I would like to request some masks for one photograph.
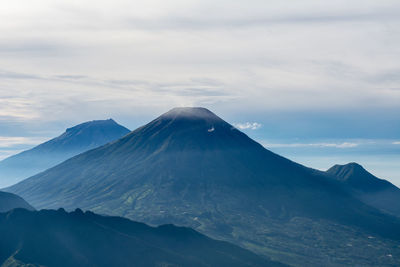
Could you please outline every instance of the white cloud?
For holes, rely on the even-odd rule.
[[[396,141],[391,144],[397,145],[400,145],[400,141]]]
[[[355,0],[350,2],[343,0],[331,1],[299,0],[288,5],[280,1],[251,0],[247,1],[208,0],[200,1],[172,1],[150,0],[145,2],[124,0],[108,1],[62,1],[40,0],[36,1],[20,0],[6,2],[0,10],[1,24],[0,57],[0,83],[0,99],[6,99],[9,103],[0,103],[0,119],[45,121],[75,118],[84,114],[88,120],[92,115],[114,114],[130,116],[134,110],[164,111],[174,106],[188,105],[214,107],[232,111],[255,110],[263,112],[271,110],[343,110],[343,108],[397,107],[400,100],[400,84],[399,18],[400,3],[396,1]]]
[[[243,130],[248,129],[252,130],[256,130],[260,128],[262,125],[260,123],[254,122],[246,122],[244,123],[238,123],[234,124],[235,127],[240,129]]]
[[[345,148],[351,148],[356,147],[360,144],[356,143],[347,142],[337,143],[327,143],[323,142],[321,143],[290,143],[286,144],[282,143],[264,143],[263,145],[266,147],[271,147],[269,148],[278,147],[322,147]]]

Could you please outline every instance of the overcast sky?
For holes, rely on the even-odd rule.
[[[2,3],[0,10],[0,157],[11,154],[13,150],[51,137],[65,128],[86,120],[113,118],[130,128],[134,128],[175,106],[205,106],[247,131],[256,138],[272,146],[269,139],[284,138],[294,148],[308,145],[315,147],[332,144],[342,148],[351,148],[355,141],[346,139],[388,139],[387,144],[400,148],[400,12],[400,2],[379,0],[287,1],[248,0],[244,1],[207,0],[195,1],[149,1],[116,0],[110,1],[34,0],[14,0]],[[317,142],[303,139],[336,139],[331,142]]]

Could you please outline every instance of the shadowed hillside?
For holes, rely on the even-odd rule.
[[[145,267],[156,266],[185,266],[190,267],[205,266],[235,266],[240,267],[260,266],[283,267],[284,265],[267,260],[245,250],[225,242],[215,241],[188,228],[165,225],[153,228],[144,224],[117,217],[103,217],[90,212],[83,213],[80,209],[68,214],[62,209],[57,211],[47,210],[32,212],[26,210],[18,209],[0,215],[0,266],[29,266],[23,264],[33,264],[31,266],[65,267],[90,266],[141,266]]]
[[[336,165],[330,168],[327,173],[344,184],[350,189],[354,191],[354,195],[361,200],[366,203],[381,210],[400,217],[400,189],[386,180],[380,179],[376,177],[367,171],[360,165],[356,163],[350,163],[345,165]]]

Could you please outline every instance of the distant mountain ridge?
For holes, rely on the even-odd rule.
[[[25,200],[18,196],[14,194],[0,191],[0,213],[9,211],[16,208],[23,208],[29,210],[34,210],[34,208],[25,201]]]
[[[112,119],[106,120],[98,120],[86,122],[67,129],[63,134],[57,137],[28,150],[0,161],[0,188],[13,184],[56,165],[71,157],[86,151],[100,146],[110,142],[116,140],[130,132],[128,129],[118,124]]]
[[[45,149],[49,151],[56,150],[80,150],[90,148],[94,148],[107,143],[115,140],[129,133],[130,130],[122,126],[117,123],[112,119],[106,120],[99,120],[89,121],[75,126],[67,129],[63,134],[37,147],[41,149]]]
[[[4,267],[19,266],[76,267],[82,266],[115,267],[135,266],[142,267],[162,267],[166,266],[175,267],[217,267],[221,266],[242,267],[282,267],[286,266],[258,256],[248,251],[228,243],[211,239],[189,228],[178,227],[171,225],[163,225],[155,228],[119,217],[105,217],[89,212],[84,213],[80,210],[68,213],[63,210],[44,210],[32,212],[26,210],[18,209],[0,215],[0,266]]]
[[[38,208],[53,208],[64,207],[69,210],[79,207],[103,214],[123,216],[154,225],[169,223],[191,227],[214,238],[229,241],[278,261],[297,266],[391,266],[395,259],[380,256],[389,252],[396,257],[400,256],[400,249],[397,245],[400,239],[400,220],[382,213],[351,195],[343,184],[326,173],[305,167],[271,152],[207,109],[201,108],[175,108],[118,140],[114,142],[78,155],[46,171],[6,189],[22,196]],[[373,246],[361,246],[370,235],[375,237]],[[347,245],[350,239],[355,245]]]
[[[400,216],[400,189],[386,180],[380,179],[370,173],[360,165],[354,162],[343,165],[336,165],[327,170],[327,173],[350,188],[359,199],[368,204],[379,209],[397,216]]]

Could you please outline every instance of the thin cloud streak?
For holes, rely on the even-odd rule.
[[[296,26],[307,24],[351,23],[357,22],[364,23],[368,23],[376,21],[399,21],[400,19],[397,12],[392,10],[384,10],[380,12],[360,13],[338,14],[329,14],[331,13],[319,14],[298,15],[290,16],[283,16],[279,17],[275,16],[262,17],[244,18],[230,18],[226,19],[205,17],[207,18],[192,18],[186,17],[174,18],[166,17],[158,20],[152,19],[131,19],[126,21],[126,25],[131,28],[137,30],[199,30],[203,31],[207,30],[226,29],[236,29],[252,27],[261,27],[283,25],[292,25]]]
[[[0,136],[0,148],[9,148],[18,145],[35,145],[40,143],[44,141],[44,138],[34,137],[26,137],[8,136]]]
[[[343,142],[341,143],[291,143],[287,144],[281,143],[263,143],[263,145],[267,148],[286,148],[305,147],[312,147],[331,148],[341,148],[339,149],[353,148],[359,146],[359,143]]]

